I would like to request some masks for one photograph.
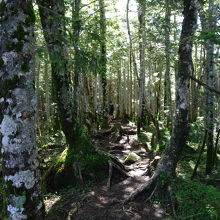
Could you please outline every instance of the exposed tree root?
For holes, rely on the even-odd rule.
[[[116,157],[109,153],[100,149],[100,148],[95,147],[96,152],[102,156],[107,157],[108,161],[112,161],[111,162],[111,166],[118,170],[121,173],[127,176],[127,177],[131,177],[130,176],[127,172],[129,171]],[[109,163],[110,166],[110,162]]]
[[[145,201],[146,202],[150,201],[156,190],[158,185],[158,182],[157,182],[155,187],[154,188],[154,189],[150,195]]]
[[[124,200],[123,204],[126,204],[136,198],[136,197],[144,192],[147,192],[151,194],[149,195],[151,195],[155,188],[157,184],[158,176],[159,175],[155,175],[144,184],[140,187],[138,188],[132,193],[130,195],[126,200]]]

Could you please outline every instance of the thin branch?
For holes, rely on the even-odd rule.
[[[198,158],[192,174],[191,179],[192,180],[193,180],[196,174],[199,163],[200,163],[201,157],[206,145],[207,134],[207,130],[206,129],[205,133],[202,145],[200,150],[199,157]]]
[[[192,80],[196,82],[200,85],[204,86],[204,87],[212,92],[217,93],[215,94],[220,95],[220,91],[217,90],[204,83],[192,76],[190,76],[191,80]]]
[[[49,12],[50,12],[55,15],[59,17],[63,17],[63,15],[59,14],[53,10],[48,8],[49,7],[46,7],[40,4],[36,4],[39,5],[37,6],[48,11]]]

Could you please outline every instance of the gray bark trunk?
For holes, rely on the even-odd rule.
[[[214,159],[214,93],[208,90],[206,90],[205,103],[206,104],[205,109],[205,128],[207,131],[207,137],[206,141],[207,149],[206,172],[206,174],[210,174],[212,171],[214,164],[213,165]],[[206,55],[205,72],[206,80],[206,84],[210,87],[215,88],[215,82],[216,80],[214,68],[214,42],[210,39],[208,39],[205,43]],[[214,0],[210,0],[209,3],[208,15],[208,19],[203,22],[202,21],[203,26],[203,30],[211,32],[214,32],[215,25],[216,23],[216,19],[214,13]]]
[[[138,73],[138,69],[137,66],[135,53],[133,48],[133,44],[131,34],[130,28],[129,15],[129,6],[130,0],[127,0],[126,10],[126,14],[127,28],[129,40],[130,50],[133,66],[133,70],[136,77],[137,77],[138,83],[140,85]]]
[[[102,96],[102,105],[103,109],[102,110],[103,120],[104,127],[107,122],[107,116],[106,118],[107,110],[107,81],[106,77],[107,67],[107,59],[106,54],[107,56],[106,49],[106,25],[105,6],[105,0],[99,0],[99,4],[100,20],[100,53],[101,51],[100,58],[100,71],[102,87],[102,91],[103,95]]]
[[[49,126],[50,126],[50,85],[49,81],[50,77],[49,76],[48,61],[48,57],[49,56],[45,55],[45,61],[44,66],[45,72],[44,77],[45,75],[45,99],[46,103],[45,104],[46,118],[47,130],[51,130]]]
[[[169,178],[175,177],[175,172],[176,166],[181,154],[183,147],[185,147],[188,134],[188,122],[189,100],[189,84],[190,76],[193,70],[192,55],[192,39],[188,37],[194,36],[197,24],[197,19],[196,0],[184,0],[184,16],[179,46],[179,59],[176,90],[176,111],[174,123],[171,137],[169,143],[163,156],[158,164],[155,172],[151,179],[148,182],[137,189],[125,200],[125,204],[126,203],[133,199],[137,195],[145,190],[151,190],[153,185],[155,185],[159,178],[165,176]]]
[[[16,0],[12,1],[3,1],[0,2],[1,8],[1,23],[0,42],[1,42],[0,53],[0,114],[3,118],[0,119],[0,140],[2,145],[3,163],[3,174],[7,189],[7,209],[8,219],[15,220],[32,219],[39,220],[44,219],[44,207],[42,197],[40,190],[38,166],[38,157],[35,138],[35,118],[36,98],[34,89],[33,46],[32,48],[33,36],[33,29],[35,17],[31,1]]]
[[[165,48],[166,62],[166,66],[164,84],[164,110],[169,110],[168,117],[168,125],[171,120],[172,112],[171,106],[172,108],[171,101],[171,87],[170,68],[170,52],[171,54],[170,47],[170,32],[171,24],[170,20],[171,14],[171,9],[170,0],[166,0],[165,3]]]
[[[137,129],[138,133],[140,132],[140,128],[142,125],[144,105],[145,87],[145,51],[146,37],[145,28],[146,6],[146,2],[144,1],[139,0],[139,10],[138,8],[139,18],[140,28],[139,32],[140,36],[140,79],[139,98],[139,107],[138,118]]]
[[[74,1],[72,9],[73,10],[72,13],[73,38],[73,43],[75,55],[74,53],[74,94],[73,101],[75,113],[75,117],[77,114],[76,114],[78,111],[78,92],[79,82],[80,66],[81,61],[79,45],[79,40],[81,27],[80,14],[80,8],[81,0],[74,0]]]
[[[179,46],[179,59],[177,79],[176,86],[176,109],[173,129],[170,141],[165,153],[162,158],[157,167],[156,174],[164,173],[170,176],[174,175],[177,163],[181,154],[182,149],[186,146],[186,142],[188,134],[188,122],[189,100],[189,81],[193,71],[192,54],[192,39],[188,38],[194,35],[197,25],[197,17],[196,0],[184,0],[184,10],[183,14],[184,16]]]

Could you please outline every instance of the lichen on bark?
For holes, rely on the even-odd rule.
[[[34,118],[36,101],[33,83],[34,78],[33,63],[33,48],[31,43],[33,40],[33,31],[34,13],[31,1],[15,0],[17,1],[4,1],[5,6],[1,16],[8,18],[1,21],[1,26],[0,39],[1,43],[0,58],[0,137],[3,159],[3,174],[6,185],[7,197],[7,208],[8,218],[13,220],[30,219],[38,219],[40,220],[44,218],[44,208],[40,191],[38,164],[39,166],[35,137],[35,123]],[[2,9],[1,5],[3,1],[0,1],[0,8]]]

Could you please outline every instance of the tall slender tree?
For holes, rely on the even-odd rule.
[[[173,128],[171,137],[168,145],[164,154],[161,159],[153,176],[149,181],[140,188],[133,192],[130,196],[126,201],[128,201],[138,194],[140,192],[150,187],[157,182],[159,177],[162,175],[169,177],[167,178],[175,176],[175,172],[178,160],[180,159],[181,152],[186,145],[186,142],[188,134],[188,122],[189,100],[189,84],[190,76],[193,70],[192,54],[192,50],[193,40],[190,38],[194,35],[197,25],[197,13],[196,0],[184,0],[184,9],[183,13],[184,17],[182,26],[182,30],[180,38],[179,49],[179,57],[178,72],[176,84],[176,109]]]
[[[213,168],[214,164],[213,165],[214,157],[214,93],[208,90],[206,90],[205,103],[206,103],[205,112],[205,128],[207,131],[207,153],[206,170],[206,174],[210,174]],[[214,88],[216,79],[215,75],[214,64],[214,42],[212,39],[208,39],[205,44],[206,52],[205,75],[206,73],[206,84],[211,87]],[[208,19],[209,20],[205,20],[205,24],[204,31],[214,32],[215,25],[216,23],[216,19],[214,13],[214,0],[209,0]]]
[[[145,67],[146,69],[145,62],[145,53],[146,35],[145,28],[146,10],[146,1],[140,0],[138,0],[138,14],[140,29],[139,27],[140,46],[140,69],[139,92],[139,106],[137,128],[138,133],[140,132],[141,124],[142,126],[143,117],[143,113],[145,105]]]
[[[170,68],[171,64],[170,63],[170,57],[171,49],[170,38],[171,20],[170,22],[171,14],[171,5],[170,0],[165,0],[165,22],[164,26],[165,36],[165,46],[166,64],[165,74],[164,83],[164,108],[165,110],[169,110],[168,119],[168,125],[172,114],[171,111],[171,106],[172,108],[171,101],[171,81],[170,72],[171,74]]]
[[[197,26],[197,11],[196,0],[184,0],[184,11],[183,13],[184,17],[182,26],[182,30],[180,38],[179,49],[179,57],[178,72],[176,84],[176,109],[174,121],[173,129],[169,144],[163,157],[159,163],[157,171],[155,175],[159,173],[163,172],[169,176],[174,176],[177,163],[180,157],[181,152],[186,145],[188,134],[188,123],[189,101],[189,84],[190,76],[194,70],[193,66],[192,57],[192,51],[193,41],[191,38],[194,34],[196,30]]]
[[[70,73],[68,69],[68,62],[67,49],[65,35],[65,27],[64,23],[65,9],[63,0],[51,0],[53,1],[45,0],[37,0],[44,36],[48,50],[51,64],[52,77],[52,81],[54,89],[58,107],[58,112],[60,117],[62,129],[66,137],[68,143],[72,148],[75,138],[74,132],[76,124],[73,114],[74,111],[70,91],[71,93],[71,86]]]
[[[34,88],[33,49],[32,43],[33,41],[33,28],[35,20],[35,16],[31,0],[18,0],[4,1],[0,1],[0,15],[1,19],[0,24],[1,29],[0,36],[0,40],[1,44],[0,49],[0,119],[0,139],[2,147],[3,163],[3,176],[6,184],[7,198],[7,209],[8,219],[15,220],[32,219],[39,220],[44,219],[44,208],[42,196],[40,190],[38,166],[38,157],[35,138],[36,138],[35,129],[35,108],[36,98]]]
[[[74,94],[73,101],[74,105],[75,117],[77,116],[78,104],[78,94],[79,80],[80,68],[82,56],[80,56],[79,40],[81,27],[80,14],[80,8],[81,0],[74,0],[72,4],[72,21],[73,37],[74,55]]]
[[[127,28],[129,40],[129,44],[130,48],[129,48],[131,56],[131,60],[133,64],[133,69],[134,73],[138,80],[139,85],[140,84],[138,75],[138,71],[136,59],[135,53],[134,51],[132,38],[131,33],[130,27],[129,14],[129,6],[130,0],[127,0],[126,11],[126,16]]]
[[[105,117],[105,115],[107,111],[107,79],[106,75],[107,69],[107,61],[106,42],[106,24],[105,5],[105,0],[99,0],[99,4],[100,20],[100,71],[102,87],[102,110],[103,120]]]

